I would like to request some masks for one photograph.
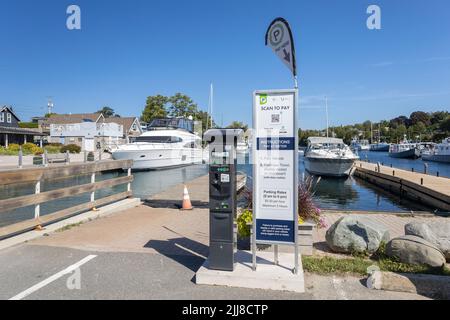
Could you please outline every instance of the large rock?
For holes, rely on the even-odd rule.
[[[450,221],[441,221],[423,222],[416,222],[410,223],[405,226],[405,235],[412,235],[420,237],[426,240],[434,245],[442,251],[446,259],[450,261]]]
[[[420,237],[410,235],[406,235],[392,240],[386,245],[386,254],[389,256],[398,258],[400,262],[414,264],[427,265],[431,267],[442,267],[445,263],[445,258],[443,254],[436,246]]]
[[[342,217],[334,223],[326,232],[326,240],[329,246],[333,251],[342,253],[363,252],[373,253],[376,252],[382,242],[388,243],[390,237],[388,229],[385,226],[381,225],[366,217],[355,215]]]

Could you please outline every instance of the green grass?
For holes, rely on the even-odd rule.
[[[393,259],[385,257],[381,257],[377,260],[373,259],[365,259],[360,257],[352,258],[344,258],[340,259],[332,257],[313,257],[303,256],[302,258],[303,268],[305,271],[318,274],[351,274],[364,276],[368,274],[367,269],[371,266],[378,266],[381,271],[386,271],[400,273],[430,274],[450,276],[450,269],[446,268],[431,268],[427,266],[419,265],[412,265],[398,262]]]

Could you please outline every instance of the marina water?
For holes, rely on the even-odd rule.
[[[417,203],[402,199],[355,177],[350,177],[346,179],[321,178],[315,189],[314,199],[317,206],[324,209],[371,211],[401,212],[410,211],[430,211],[434,210]],[[196,178],[207,174],[208,165],[196,165],[187,167],[154,171],[141,171],[133,172],[134,178],[132,188],[134,196],[145,199],[170,187]],[[417,172],[423,172],[425,163],[421,159],[415,160],[390,158],[386,152],[372,152],[366,151],[359,153],[361,160],[367,160],[373,163],[381,162],[385,165],[407,170],[413,169]],[[41,204],[41,214],[43,215],[85,202],[89,200],[89,193],[72,197]],[[3,213],[0,217],[0,227],[34,217],[34,206]],[[41,188],[43,192],[74,185],[90,183],[90,176],[80,176],[49,183],[43,182]],[[0,199],[1,199],[34,193],[34,185],[28,184],[19,186],[4,186],[0,188]],[[443,163],[428,162],[428,173],[435,176],[438,171],[440,176],[450,178],[450,165]],[[244,172],[248,175],[248,184],[251,184],[252,167],[248,155],[244,158],[239,158],[238,170]],[[107,189],[97,191],[95,197],[100,198],[119,192],[125,191],[126,186],[122,185]],[[119,171],[97,175],[97,181],[125,175],[127,173]],[[307,177],[304,167],[303,156],[299,154],[299,175],[300,179]],[[179,199],[172,199],[176,201],[181,200],[181,194]]]

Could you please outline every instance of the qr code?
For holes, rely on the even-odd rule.
[[[272,114],[271,117],[271,122],[274,123],[279,123],[280,121],[280,115],[278,114]]]

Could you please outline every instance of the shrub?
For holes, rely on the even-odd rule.
[[[48,143],[46,146],[46,147],[49,146],[58,147],[60,148],[64,145],[61,143]]]
[[[32,151],[33,154],[36,155],[42,155],[44,152],[45,151],[41,148],[37,146],[35,146]]]
[[[69,151],[69,153],[80,153],[81,151],[81,147],[77,145],[73,144],[68,144],[70,145],[66,145],[62,147],[61,148],[60,150],[62,153],[66,153],[64,152]]]
[[[44,147],[45,151],[46,149],[49,154],[54,154],[62,152],[59,150],[61,150],[61,146],[58,146],[48,145]]]
[[[19,151],[20,147],[18,144],[9,144],[8,148],[6,148],[10,151]]]
[[[238,234],[241,238],[248,237],[251,235],[250,227],[247,224],[252,222],[253,220],[252,215],[252,211],[247,209],[242,212],[237,219]]]
[[[29,153],[33,153],[33,148],[34,150],[37,146],[35,144],[31,143],[26,143],[22,145],[22,149],[24,153],[29,154]]]
[[[315,206],[313,201],[314,189],[316,185],[320,182],[320,178],[315,181],[313,177],[309,175],[309,177],[299,183],[298,190],[298,203],[299,217],[300,221],[304,221],[311,220],[315,223],[318,228],[326,228],[325,220],[321,215],[321,210]]]

